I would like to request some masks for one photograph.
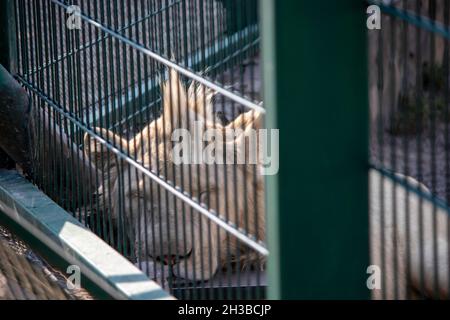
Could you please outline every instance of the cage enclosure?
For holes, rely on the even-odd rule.
[[[407,299],[418,298],[449,299],[450,260],[448,203],[450,191],[449,176],[449,94],[449,1],[369,1],[381,7],[381,30],[369,33],[369,87],[371,132],[370,149],[370,161],[377,174],[372,177],[373,187],[371,192],[373,207],[371,218],[372,235],[371,239],[372,261],[384,271],[381,280],[382,288],[374,293],[374,298],[389,299]]]
[[[367,199],[367,89],[365,28],[362,2],[347,0],[336,2],[253,0],[189,0],[109,1],[9,0],[0,4],[0,22],[6,31],[0,38],[1,61],[27,92],[22,113],[15,111],[29,125],[25,128],[0,122],[0,129],[14,136],[5,143],[17,147],[25,137],[31,149],[16,165],[24,184],[34,183],[41,190],[58,205],[50,214],[22,195],[20,187],[14,195],[9,174],[0,172],[0,205],[4,205],[0,218],[7,215],[23,226],[30,218],[32,232],[46,231],[46,245],[60,245],[56,253],[69,260],[75,255],[88,273],[118,298],[169,298],[168,293],[187,299],[222,298],[285,298],[368,297],[364,270],[368,264],[367,235]],[[24,96],[21,89],[10,95],[15,100]],[[341,41],[321,41],[325,29],[329,38]],[[160,290],[149,278],[154,280],[167,291]],[[87,227],[103,239],[109,246],[92,234]],[[110,254],[115,257],[113,271]],[[6,141],[0,136],[0,147]],[[17,206],[27,210],[18,213]],[[0,68],[0,81],[5,73]]]
[[[247,146],[247,132],[262,129],[261,80],[259,49],[258,2],[229,0],[185,1],[178,0],[124,1],[18,1],[11,2],[16,26],[17,78],[31,96],[32,106],[31,125],[32,168],[26,173],[44,192],[171,293],[181,298],[262,298],[265,291],[265,258],[268,252],[265,245],[264,182],[258,170],[258,160],[251,164],[233,162],[240,152],[239,143]],[[207,142],[214,142],[213,156],[221,160],[206,164],[186,156],[194,149],[181,150],[182,162],[174,161],[176,147],[183,139],[176,141],[173,134],[178,130],[198,131],[201,138],[211,130],[214,137],[195,145],[201,154]],[[236,134],[231,140],[220,134],[230,130]]]

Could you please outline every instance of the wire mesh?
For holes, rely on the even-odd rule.
[[[370,98],[371,112],[371,163],[380,175],[371,177],[372,201],[379,203],[371,214],[372,244],[372,259],[382,270],[381,290],[376,291],[375,297],[384,299],[449,298],[450,225],[448,203],[450,199],[449,120],[449,2],[438,0],[424,1],[370,1],[382,9],[381,30],[369,31]]]
[[[17,78],[30,93],[33,107],[33,181],[52,198],[173,294],[181,298],[259,298],[264,296],[265,288],[264,264],[268,252],[265,245],[264,182],[260,171],[261,159],[251,157],[252,149],[259,155],[260,138],[256,131],[263,129],[257,0],[199,0],[99,1],[15,0],[14,5],[17,31]],[[198,161],[207,144],[213,142],[213,162]],[[180,150],[175,147],[184,141],[194,148]],[[200,141],[205,134],[210,135],[207,141]]]

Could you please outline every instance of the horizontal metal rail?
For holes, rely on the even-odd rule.
[[[216,213],[207,209],[199,203],[193,200],[190,195],[184,192],[177,187],[170,184],[163,178],[143,166],[143,165],[122,152],[122,151],[106,140],[80,121],[69,112],[66,111],[45,95],[36,87],[25,79],[19,76],[16,76],[17,79],[36,94],[56,111],[85,132],[89,134],[98,141],[105,146],[112,152],[120,158],[160,185],[165,189],[183,201],[229,233],[234,236],[248,246],[254,249],[263,255],[267,256],[269,252],[265,245],[261,242],[247,235],[241,230],[232,224],[222,218]]]
[[[435,204],[435,206],[440,208],[446,211],[450,216],[450,208],[447,203],[447,202],[436,196],[432,194],[429,190],[425,190],[419,186],[415,186],[410,183],[407,176],[403,177],[398,175],[391,171],[381,166],[376,165],[371,163],[370,167],[378,172],[383,176],[387,178],[392,180],[395,184],[403,187],[409,192],[413,193],[420,197],[429,201]]]
[[[221,56],[220,53],[235,45],[244,38],[250,37],[254,40],[236,52],[223,58],[220,62],[215,62],[212,66],[208,67],[208,71],[218,68],[234,58],[244,53],[260,43],[260,39],[257,35],[257,26],[253,25],[246,28],[238,33],[226,38],[220,45],[216,42],[206,49],[206,55],[198,51],[189,56],[187,60],[187,66],[193,70],[202,61],[205,63],[217,56]],[[127,92],[122,93],[109,105],[116,106],[112,108],[107,108],[101,103],[107,101],[113,94],[103,98],[101,102],[97,101],[91,105],[99,104],[99,109],[106,109],[102,112],[93,107],[89,115],[84,116],[86,120],[90,125],[97,124],[101,124],[102,120],[99,114],[102,114],[104,118],[120,109],[124,109],[142,99],[143,96],[152,96],[152,92],[158,88],[161,80],[156,77],[144,80],[145,82],[128,88]],[[143,113],[160,100],[158,100],[134,112],[125,119],[113,125],[112,128],[116,127],[123,123],[136,117]]]
[[[450,40],[450,28],[445,26],[437,21],[424,16],[419,15],[409,10],[400,9],[393,6],[386,5],[382,1],[378,0],[369,0],[369,4],[374,4],[380,7],[381,11],[385,13],[396,17],[406,21],[413,25],[428,31],[435,33],[444,37],[445,38]]]
[[[141,52],[155,60],[194,80],[219,93],[239,104],[246,107],[265,114],[265,109],[261,106],[209,80],[165,58],[153,51],[131,40],[93,19],[80,12],[79,17],[88,23],[100,29],[106,33]],[[50,0],[54,3],[66,9],[70,7],[58,0]]]

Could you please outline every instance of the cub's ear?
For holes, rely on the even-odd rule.
[[[192,112],[197,115],[197,119],[205,121],[212,124],[216,122],[214,121],[213,104],[213,100],[215,93],[214,91],[207,87],[194,81],[193,81],[189,87],[188,92],[188,106],[191,111]]]
[[[94,132],[95,132],[101,137],[102,141],[93,137],[87,133],[84,136],[84,143],[83,150],[87,158],[98,168],[102,168],[105,172],[109,172],[115,176],[117,172],[117,155],[106,146],[105,142],[112,144],[116,148],[126,153],[129,145],[128,141],[120,137],[120,136],[109,130],[101,128],[95,128]]]
[[[236,136],[235,140],[230,144],[239,158],[240,163],[252,164],[261,163],[262,159],[260,159],[261,142],[259,138],[258,130],[263,128],[262,113],[252,110],[238,116],[237,118],[226,126],[226,129],[235,129],[242,130],[240,134]]]
[[[239,128],[245,131],[246,130],[254,129],[258,130],[263,128],[263,122],[262,115],[259,111],[250,110],[240,115],[225,127],[234,129]]]
[[[163,113],[157,123],[157,128],[160,133],[164,124],[166,134],[171,134],[172,130],[182,127],[182,123],[186,122],[187,102],[186,91],[184,86],[181,82],[179,74],[175,69],[170,69],[169,73],[169,77],[162,85],[163,109]]]

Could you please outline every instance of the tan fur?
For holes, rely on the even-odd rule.
[[[430,200],[422,197],[411,191],[407,192],[405,188],[394,184],[391,179],[384,177],[377,171],[371,170],[369,175],[370,183],[370,189],[371,263],[380,267],[381,275],[384,279],[381,289],[373,290],[373,299],[404,299],[413,297],[413,291],[421,292],[421,294],[433,298],[448,298],[450,250],[448,242],[449,236],[447,228],[449,224],[448,212],[438,206],[434,206]],[[422,184],[410,177],[406,177],[408,182],[414,189],[418,187],[425,193],[431,195],[430,191]],[[397,174],[400,179],[404,179],[404,176]]]
[[[262,125],[261,114],[252,111],[240,116],[226,127],[214,123],[212,113],[212,92],[203,86],[192,84],[187,92],[176,71],[171,70],[169,80],[162,85],[163,101],[163,113],[159,118],[153,121],[128,142],[106,129],[98,129],[102,136],[115,143],[116,147],[137,156],[137,161],[174,185],[187,192],[206,206],[234,225],[263,241],[265,237],[264,183],[257,164],[191,164],[175,165],[173,160],[171,135],[173,130],[178,128],[193,130],[194,121],[200,121],[205,129],[214,128],[223,131],[230,128],[242,128],[244,133],[252,128],[259,129]],[[119,160],[95,139],[85,134],[85,153],[98,164],[102,157],[109,160],[109,167],[103,166],[108,175],[107,181],[100,191],[105,195],[111,194],[111,214],[113,219],[126,222],[129,235],[142,244],[141,259],[147,259],[143,255],[145,246],[152,258],[174,255],[181,257],[173,269],[176,276],[188,279],[209,279],[228,259],[239,260],[244,264],[253,264],[256,256],[245,246],[198,212],[194,210],[133,167]],[[242,134],[231,141],[225,141],[219,147],[231,152],[225,152],[228,158],[245,151],[246,158],[250,146]],[[260,265],[264,264],[264,259],[258,259]]]

